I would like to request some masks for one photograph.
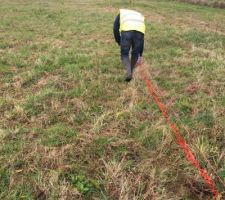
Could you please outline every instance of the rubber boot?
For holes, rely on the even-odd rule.
[[[128,57],[125,57],[121,59],[126,71],[125,81],[126,81],[128,82],[132,80],[132,73],[130,61]]]

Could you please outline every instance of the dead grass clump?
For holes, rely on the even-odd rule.
[[[66,45],[64,41],[57,39],[55,41],[54,39],[51,43],[52,47],[55,48],[59,48],[59,49],[67,47],[66,46]]]
[[[209,189],[204,183],[197,180],[194,180],[189,178],[186,182],[187,188],[189,188],[190,193],[194,196],[200,200],[210,199],[208,197],[212,195],[210,190]]]
[[[103,161],[105,167],[103,172],[104,176],[107,181],[107,183],[105,187],[107,193],[109,197],[122,200],[139,199],[139,198],[148,199],[154,199],[155,196],[156,198],[155,189],[155,185],[154,180],[150,180],[149,178],[148,182],[147,187],[143,187],[143,178],[145,178],[137,174],[131,172],[129,173],[123,170],[126,164],[124,157],[120,162],[113,161],[109,162]]]

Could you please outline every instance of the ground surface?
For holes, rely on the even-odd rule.
[[[212,0],[214,1],[210,0],[180,0],[181,2],[185,2],[195,4],[208,6],[220,8],[225,8],[225,0]]]
[[[76,0],[70,1],[0,0],[0,162],[0,199],[76,199],[142,200],[212,199],[210,193],[198,173],[185,159],[175,142],[171,131],[149,95],[137,69],[134,81],[128,84],[123,81],[124,71],[119,59],[119,50],[113,39],[112,32],[112,23],[120,7],[137,9],[146,16],[147,31],[145,39],[144,69],[155,85],[162,101],[166,104],[173,120],[177,123],[182,134],[203,167],[205,167],[215,182],[221,197],[224,193],[225,163],[224,159],[225,113],[225,10],[170,1],[146,0],[135,1],[131,4],[127,1],[114,0],[102,1],[90,1]]]

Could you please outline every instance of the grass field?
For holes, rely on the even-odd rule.
[[[223,200],[225,193],[225,76],[225,10],[165,0],[142,0],[133,2],[118,0],[99,1],[84,0],[55,0],[47,1],[25,0],[0,0],[0,156],[0,198],[5,200],[32,199],[41,200],[52,199],[149,200],[203,200],[212,199],[212,195],[197,171],[189,164],[174,141],[173,134],[152,100],[137,70],[133,81],[128,84],[124,82],[124,71],[119,59],[119,50],[112,36],[112,25],[119,8],[131,8],[142,12],[146,18],[147,32],[145,38],[145,69],[157,89],[161,99],[166,105],[174,122],[178,125],[182,134],[197,158],[213,179],[219,191],[218,199]]]
[[[209,6],[220,8],[225,8],[225,0],[180,0],[181,2],[185,2],[195,4]]]

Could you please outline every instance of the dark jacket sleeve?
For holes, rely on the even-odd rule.
[[[142,57],[143,52],[144,48],[144,37],[142,43],[141,47],[140,56]]]
[[[118,44],[119,46],[120,44],[120,39],[121,41],[120,33],[119,28],[120,30],[120,13],[115,19],[113,27],[113,31],[115,40]]]

